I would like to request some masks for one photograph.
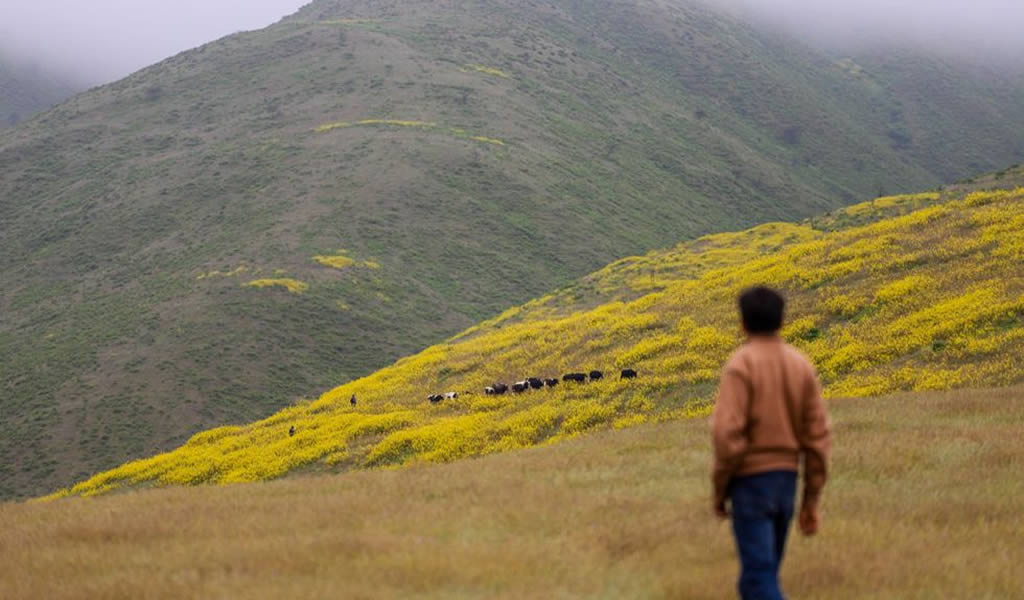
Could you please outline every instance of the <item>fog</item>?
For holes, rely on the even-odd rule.
[[[813,44],[836,50],[850,52],[896,47],[923,49],[939,53],[949,58],[961,58],[1006,64],[1024,65],[1024,1],[1020,0],[703,0],[760,23],[782,29]]]
[[[264,27],[295,11],[309,0],[0,0],[0,53],[32,63],[86,85],[111,81],[152,63],[233,32]],[[757,22],[785,30],[813,44],[851,52],[894,45],[917,46],[940,52],[948,56],[1024,64],[1024,0],[704,0]]]
[[[0,53],[16,62],[33,64],[84,85],[109,82],[182,51],[237,31],[262,28],[292,13],[310,0],[0,0]]]

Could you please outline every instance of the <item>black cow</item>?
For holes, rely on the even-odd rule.
[[[509,387],[507,384],[501,383],[497,383],[492,386],[494,395],[503,395],[508,391]]]
[[[544,382],[538,378],[533,377],[526,380],[531,388],[535,390],[540,389],[544,387]]]
[[[350,403],[353,407],[354,406],[357,404],[357,399],[355,394],[353,394],[350,399]]]
[[[637,371],[633,369],[623,369],[620,375],[620,379],[633,379],[638,377]]]
[[[585,383],[587,379],[586,374],[582,373],[570,373],[563,376],[563,381],[572,381],[578,383]]]
[[[517,394],[523,393],[529,389],[529,383],[526,381],[520,381],[522,382],[517,382],[512,385],[512,391]]]
[[[544,382],[547,387],[552,388],[558,385],[559,384],[559,380],[554,378],[549,378],[544,380]]]
[[[589,373],[589,377],[591,381],[595,381],[599,380],[603,378],[603,374],[601,371],[593,370]]]
[[[296,432],[295,427],[293,426],[291,426],[289,430],[289,436],[294,436]]]
[[[434,394],[429,396],[428,397],[429,402],[433,404],[437,404],[441,402],[443,400],[443,396],[438,394]]]

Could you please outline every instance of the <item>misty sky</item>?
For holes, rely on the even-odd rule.
[[[115,80],[139,68],[236,31],[263,27],[295,11],[308,0],[0,0],[0,51],[26,56],[47,67],[58,66],[86,85]],[[939,49],[949,54],[997,57],[1024,63],[1024,0],[705,0],[783,28],[814,43],[855,50],[867,44],[897,40]]]
[[[1021,64],[1024,60],[1024,0],[704,0],[709,3],[728,6],[744,14],[785,29],[817,44],[843,49],[858,50],[871,45],[895,43],[937,50],[952,56],[996,58]]]
[[[310,0],[0,0],[0,50],[45,66],[56,65],[84,84],[95,84],[110,81],[185,50],[237,31],[262,28],[292,13]]]

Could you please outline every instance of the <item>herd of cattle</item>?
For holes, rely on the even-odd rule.
[[[489,395],[503,395],[509,392],[520,394],[533,390],[539,390],[545,388],[553,388],[561,383],[555,378],[549,378],[543,379],[535,377],[531,377],[514,383],[510,386],[504,383],[496,383],[484,388],[484,394]],[[587,373],[570,373],[563,376],[561,381],[581,384],[598,381],[604,378],[604,373],[596,369]],[[433,394],[428,397],[428,401],[433,404],[437,404],[445,400],[451,400],[459,397],[459,392],[448,392],[444,394]],[[633,369],[623,369],[620,374],[620,379],[634,379],[638,377],[637,371]],[[463,394],[470,395],[469,391]]]

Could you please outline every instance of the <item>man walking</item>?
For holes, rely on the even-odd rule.
[[[722,372],[717,401],[712,415],[714,512],[722,519],[730,517],[742,568],[738,588],[742,600],[783,600],[778,578],[790,522],[794,513],[797,474],[802,456],[804,465],[804,486],[798,521],[802,534],[815,535],[820,524],[819,507],[822,489],[826,481],[831,439],[830,427],[815,369],[805,356],[780,339],[785,301],[779,293],[763,286],[746,290],[738,301],[747,341],[729,360]]]

